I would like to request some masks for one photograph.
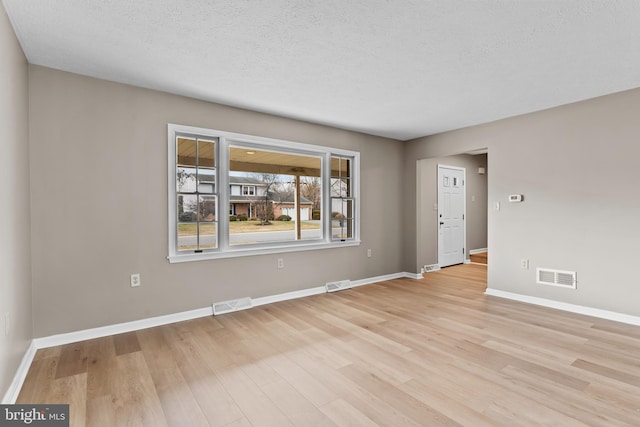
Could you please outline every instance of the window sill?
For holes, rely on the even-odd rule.
[[[362,242],[358,240],[348,240],[339,242],[302,244],[293,246],[289,246],[261,248],[243,248],[233,249],[223,252],[190,253],[175,255],[171,255],[167,257],[170,263],[177,263],[198,261],[218,259],[233,258],[248,256],[267,255],[272,254],[296,252],[336,248],[359,246]]]

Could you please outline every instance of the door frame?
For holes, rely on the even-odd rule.
[[[463,264],[467,262],[467,256],[469,255],[466,247],[467,243],[467,224],[466,201],[466,168],[462,167],[443,164],[438,163],[436,170],[436,187],[438,211],[436,217],[436,228],[438,231],[438,236],[436,244],[438,261],[438,266],[441,267],[440,236],[440,172],[441,168],[444,168],[462,171],[463,175],[462,195],[463,205]]]

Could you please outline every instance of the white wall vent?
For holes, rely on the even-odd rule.
[[[424,272],[431,272],[438,271],[441,269],[439,265],[437,264],[433,264],[429,265],[426,265],[422,268],[424,268]]]
[[[351,284],[350,280],[341,280],[343,281],[330,282],[325,285],[327,293],[328,292],[333,292],[346,289],[352,288],[352,284]]]
[[[538,284],[542,284],[574,289],[577,289],[577,277],[576,272],[557,270],[541,268],[537,268],[537,273],[536,275]]]
[[[218,315],[247,309],[252,307],[252,300],[248,296],[243,298],[215,303],[213,303],[213,314]]]

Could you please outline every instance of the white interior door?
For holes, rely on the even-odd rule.
[[[440,267],[444,267],[464,262],[466,233],[465,226],[465,169],[451,166],[438,165],[438,263]]]

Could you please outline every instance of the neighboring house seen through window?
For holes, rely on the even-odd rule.
[[[169,261],[175,262],[354,245],[359,244],[359,214],[358,201],[359,153],[345,150],[169,124]],[[229,206],[228,214],[219,215],[218,206]]]

